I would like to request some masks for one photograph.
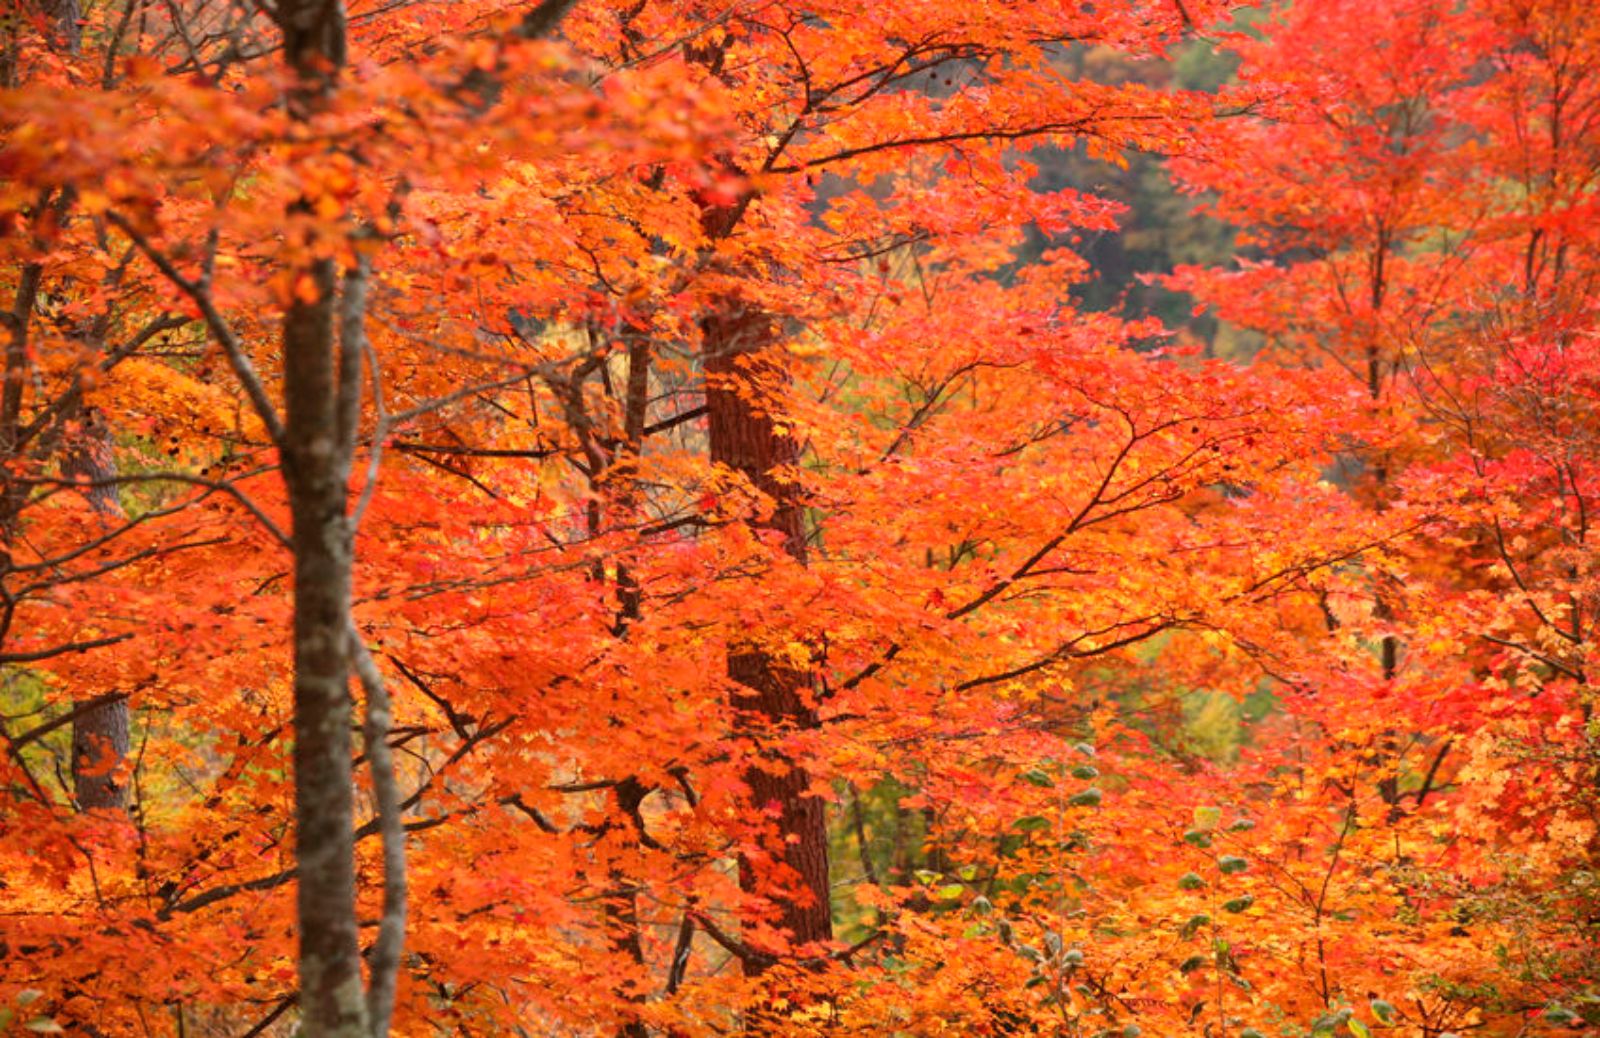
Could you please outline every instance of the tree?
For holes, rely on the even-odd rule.
[[[1365,471],[1350,482],[1378,508],[1408,509],[1428,523],[1386,566],[1371,560],[1374,607],[1364,619],[1334,608],[1328,620],[1378,642],[1383,695],[1415,733],[1401,740],[1391,726],[1377,739],[1389,764],[1371,773],[1398,830],[1453,805],[1458,844],[1445,853],[1397,838],[1386,868],[1410,916],[1430,905],[1455,921],[1447,935],[1466,939],[1475,918],[1509,950],[1503,965],[1460,959],[1427,967],[1408,1022],[1423,1029],[1505,1024],[1512,1015],[1583,992],[1588,966],[1574,948],[1564,876],[1584,857],[1593,804],[1573,783],[1586,750],[1529,751],[1525,733],[1537,725],[1563,746],[1585,710],[1570,694],[1564,648],[1538,665],[1533,640],[1501,627],[1510,613],[1551,618],[1532,556],[1565,557],[1583,537],[1565,516],[1584,511],[1582,445],[1537,416],[1585,409],[1550,372],[1580,370],[1587,278],[1572,268],[1567,214],[1591,204],[1589,176],[1569,164],[1592,152],[1591,127],[1579,116],[1594,88],[1592,43],[1566,4],[1394,5],[1375,26],[1368,12],[1331,4],[1285,14],[1244,51],[1257,76],[1303,64],[1306,46],[1336,55],[1334,81],[1307,82],[1279,120],[1251,128],[1237,163],[1187,166],[1191,182],[1220,191],[1217,210],[1249,228],[1267,258],[1235,272],[1193,272],[1184,277],[1228,317],[1265,334],[1273,348],[1308,359],[1318,353],[1365,381],[1374,406]],[[1350,723],[1350,694],[1326,695],[1299,708],[1327,732],[1371,753],[1374,726]],[[1506,518],[1536,499],[1554,502],[1538,523],[1547,535],[1508,542]],[[1537,809],[1503,793],[1527,780],[1550,793]],[[1463,833],[1463,812],[1485,819],[1510,836]],[[1505,698],[1504,689],[1536,687],[1545,702],[1538,707]],[[1371,756],[1347,764],[1340,786],[1352,793]],[[1550,473],[1515,485],[1491,477],[1511,471]],[[1582,641],[1570,625],[1544,645]],[[1539,847],[1528,857],[1507,857],[1507,844]],[[1567,617],[1584,593],[1567,585]],[[1513,765],[1514,745],[1529,754]]]
[[[74,815],[40,777],[67,724],[58,706],[9,737],[2,998],[87,1032],[385,1033],[430,1030],[611,1034],[1147,1033],[1493,1029],[1581,990],[1585,775],[1581,668],[1588,587],[1581,546],[1586,396],[1581,157],[1545,202],[1507,179],[1540,163],[1483,148],[1537,137],[1511,114],[1587,95],[1537,86],[1577,57],[1504,28],[1534,10],[1412,4],[1299,7],[1226,44],[1242,53],[1245,80],[1201,93],[1076,78],[1119,54],[1150,62],[1229,15],[1228,4],[892,5],[871,21],[830,5],[280,4],[265,14],[201,0],[146,11],[137,1],[83,11],[81,54],[13,47],[28,75],[0,96],[8,290],[36,266],[23,426],[72,388],[94,418],[16,472],[20,569],[7,712],[128,690],[127,812]],[[1243,274],[1186,273],[1186,284],[1274,345],[1255,359],[1209,357],[1155,322],[1082,311],[1087,264],[1067,250],[1016,263],[1029,240],[1115,233],[1120,207],[1081,189],[1042,189],[1036,148],[1116,165],[1130,150],[1173,155],[1263,253]],[[1531,250],[1547,287],[1537,308],[1482,295]],[[109,353],[78,349],[72,329],[105,312]],[[1504,505],[1556,489],[1561,517]],[[1339,56],[1332,75],[1307,77],[1311,42]],[[101,443],[92,466],[67,460],[87,431]],[[1561,738],[1534,753],[1529,734],[1548,721]],[[1499,569],[1451,562],[1493,548]],[[114,487],[122,523],[92,507]],[[356,741],[352,678],[367,714]]]

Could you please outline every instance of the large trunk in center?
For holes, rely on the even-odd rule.
[[[755,742],[765,766],[749,768],[745,776],[754,809],[775,814],[781,845],[779,860],[797,875],[801,894],[781,898],[777,921],[796,945],[832,939],[825,803],[809,793],[810,778],[804,767],[781,750],[783,733],[818,726],[809,671],[797,670],[754,643],[729,649],[728,674],[742,687],[735,697],[738,736]],[[774,420],[773,410],[781,403],[750,391],[752,378],[770,388],[788,383],[782,366],[772,356],[778,329],[770,315],[732,301],[702,323],[711,459],[740,473],[773,502],[773,511],[760,525],[778,536],[787,555],[803,563],[806,557],[802,507],[782,472],[799,464],[799,446]],[[741,889],[749,895],[771,896],[770,877],[759,875],[755,862],[745,855],[740,862]],[[760,973],[774,963],[767,956],[746,956],[746,973]]]

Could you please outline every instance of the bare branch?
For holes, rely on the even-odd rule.
[[[383,903],[378,936],[372,949],[367,1000],[371,1032],[374,1038],[386,1038],[392,1018],[396,984],[404,938],[406,909],[405,838],[401,801],[388,735],[392,720],[392,707],[382,674],[352,621],[348,631],[353,665],[365,693],[364,736],[376,807],[383,856]]]

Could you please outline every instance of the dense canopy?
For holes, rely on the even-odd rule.
[[[1600,263],[1600,25],[1586,0],[944,0],[13,0],[0,24],[0,1032],[133,1036],[1111,1036],[1493,1038],[1600,1033],[1600,721],[1588,654],[1600,631]]]

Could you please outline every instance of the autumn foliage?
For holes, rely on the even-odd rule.
[[[1582,0],[1320,0],[1253,7],[1222,0],[944,2],[361,0],[22,0],[0,16],[0,947],[0,1030],[106,1035],[590,1035],[1537,1036],[1600,1030],[1600,738],[1589,651],[1600,637],[1600,572],[1588,534],[1600,510],[1600,25]],[[1231,228],[1232,253],[1151,274],[1208,320],[1177,328],[1133,308],[1091,309],[1089,243],[1116,235],[1127,211],[1093,185],[1048,186],[1064,155],[1114,171],[1155,155],[1203,219]],[[1237,70],[1203,90],[1160,71],[1195,53]]]

